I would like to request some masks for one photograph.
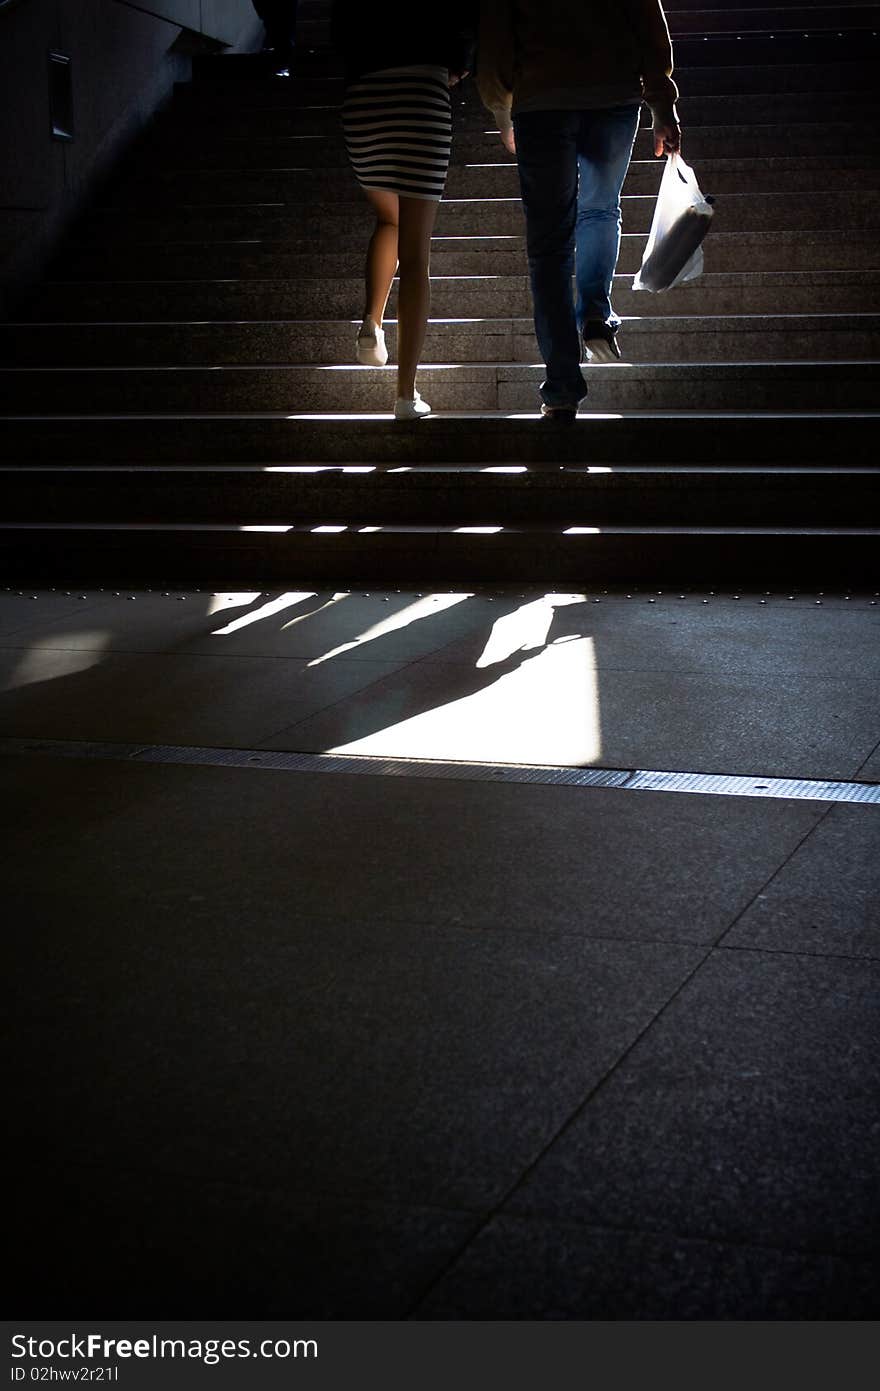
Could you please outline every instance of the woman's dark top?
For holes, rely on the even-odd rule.
[[[455,74],[473,70],[475,42],[479,8],[478,0],[434,0],[420,7],[414,0],[334,0],[332,15],[332,45],[343,57],[346,83],[352,82],[366,73],[388,68],[426,64],[446,67]]]

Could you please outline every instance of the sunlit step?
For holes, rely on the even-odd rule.
[[[574,514],[587,512],[595,525],[716,525],[855,526],[880,525],[880,470],[837,466],[570,464],[542,462],[502,465],[428,462],[417,468],[375,465],[224,465],[220,466],[83,464],[0,466],[7,522],[90,518],[94,522],[166,523],[197,519],[202,522],[286,526],[293,517],[303,529],[311,517],[314,525],[397,524],[424,522],[464,525],[555,523],[565,528]]]
[[[7,366],[214,366],[353,365],[357,322],[352,320],[274,320],[262,322],[99,323],[0,323],[0,364]],[[625,317],[618,339],[626,362],[724,362],[863,359],[880,359],[880,314],[815,314]],[[430,320],[422,363],[535,362],[539,358],[531,316],[516,318]],[[385,336],[393,362],[396,351],[396,320],[387,320]]]
[[[849,467],[875,464],[879,411],[822,411],[818,401],[814,410],[766,411],[586,411],[571,429],[546,429],[535,411],[440,412],[412,425],[396,423],[388,413],[345,411],[305,412],[149,413],[74,415],[37,414],[0,418],[0,458],[15,463],[103,462],[280,465],[339,463],[416,465],[466,458],[502,465],[543,460],[594,464],[644,462],[681,464],[683,460],[751,465],[836,462]]]
[[[274,584],[313,588],[328,581],[336,588],[369,582],[426,584],[533,583],[560,585],[662,583],[687,586],[698,573],[706,589],[732,583],[739,589],[755,583],[791,587],[832,580],[836,586],[855,589],[875,583],[879,530],[826,528],[595,527],[588,517],[576,517],[566,526],[508,528],[492,525],[479,529],[359,526],[348,530],[285,527],[265,528],[183,525],[176,527],[98,525],[0,525],[0,558],[8,575],[27,573],[29,585],[61,583],[75,575],[77,584],[155,584],[160,555],[163,584],[258,589]]]
[[[369,412],[390,411],[396,395],[396,368],[339,367],[207,367],[164,368],[13,368],[0,370],[0,399],[10,402],[15,413],[32,412],[85,414],[114,411],[189,411],[195,404],[203,411],[287,411],[302,413],[346,410]],[[792,410],[819,397],[826,409],[870,409],[880,398],[880,362],[763,362],[744,364],[593,365],[585,368],[590,408],[601,411],[638,410]],[[418,377],[421,393],[439,410],[518,411],[534,408],[545,369],[540,364],[450,365],[422,367]]]

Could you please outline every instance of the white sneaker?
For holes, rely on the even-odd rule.
[[[385,366],[388,360],[388,353],[385,343],[384,331],[380,328],[371,317],[366,317],[359,331],[356,342],[357,360],[361,365],[374,366]]]
[[[397,397],[394,409],[394,416],[396,420],[414,420],[425,416],[431,412],[431,406],[422,399],[416,390],[412,399]]]

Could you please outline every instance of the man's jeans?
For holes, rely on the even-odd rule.
[[[514,125],[521,190],[526,219],[527,246],[537,340],[548,373],[540,391],[546,405],[573,407],[588,393],[582,372],[580,331],[586,321],[600,321],[616,329],[620,322],[611,307],[610,292],[620,246],[621,224],[620,197],[638,126],[640,103],[593,110],[526,112],[515,117]],[[576,306],[572,299],[572,274],[576,276]]]

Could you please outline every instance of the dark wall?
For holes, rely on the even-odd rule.
[[[0,5],[0,318],[9,316],[21,291],[42,268],[58,238],[99,177],[171,92],[173,82],[189,76],[188,52],[221,44],[248,49],[261,31],[250,0],[8,0]],[[50,117],[48,57],[50,49],[69,56],[74,137],[70,142],[53,138]]]

